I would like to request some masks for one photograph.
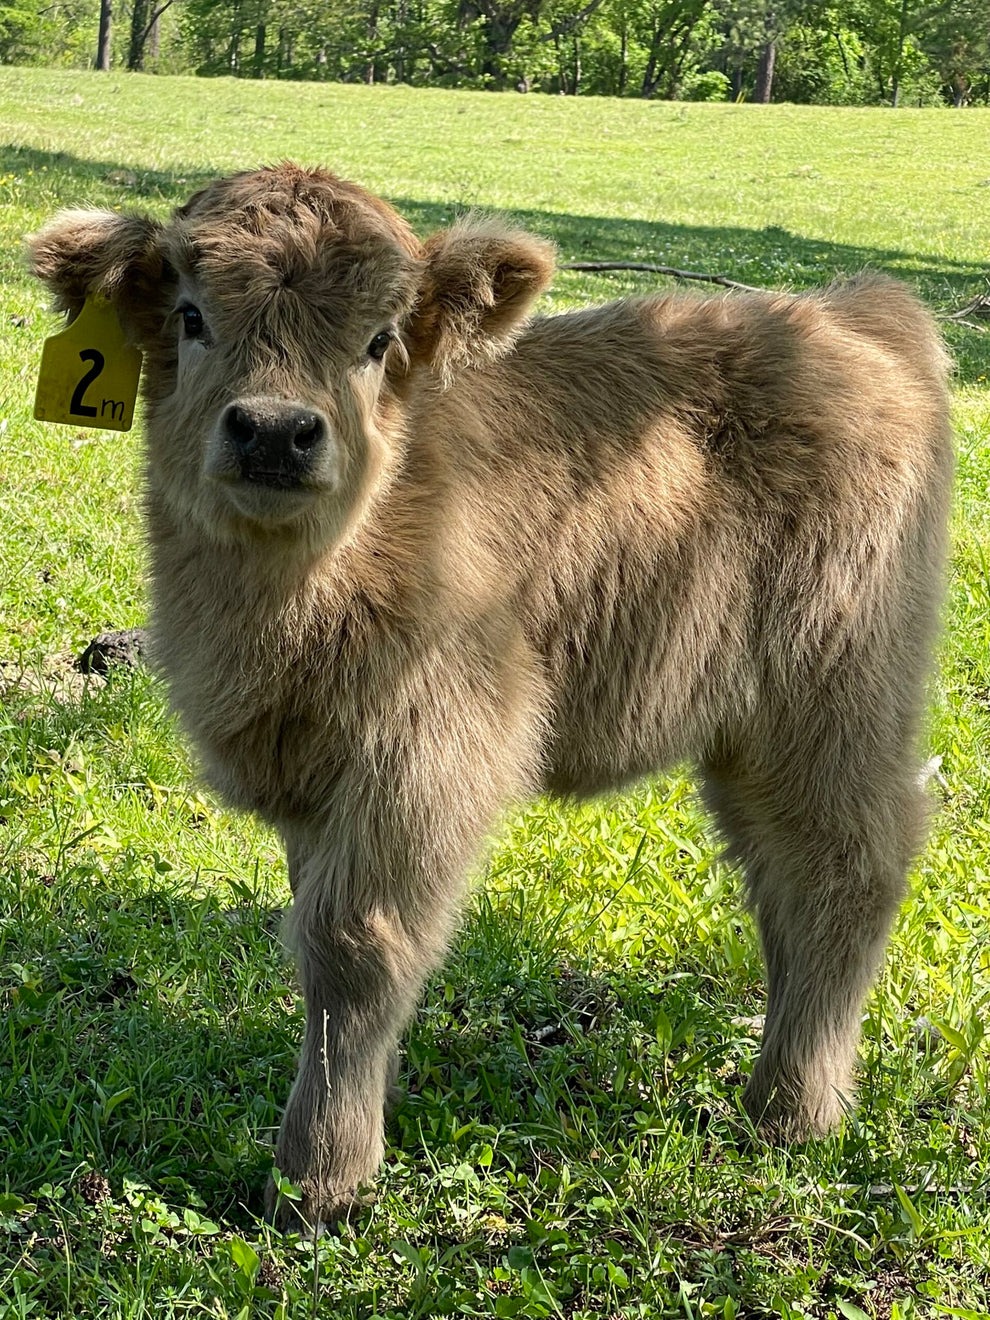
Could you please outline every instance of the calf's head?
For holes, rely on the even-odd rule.
[[[193,196],[165,225],[136,213],[64,211],[29,241],[33,268],[71,316],[92,293],[111,298],[131,339],[144,351],[150,492],[176,523],[220,542],[248,538],[289,539],[322,548],[347,536],[403,457],[407,402],[423,373],[446,386],[457,373],[504,352],[553,270],[549,244],[491,221],[469,219],[421,243],[388,204],[327,172],[285,164],[217,181]]]

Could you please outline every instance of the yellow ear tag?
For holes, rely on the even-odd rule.
[[[88,298],[77,318],[67,327],[44,342],[35,400],[34,417],[43,421],[124,431],[131,428],[141,366],[141,352],[127,342],[116,311],[108,299],[99,294]]]

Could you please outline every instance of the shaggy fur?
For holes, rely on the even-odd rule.
[[[212,183],[163,225],[133,214],[66,212],[32,240],[33,267],[71,314],[91,291],[107,292],[146,358],[147,499],[157,657],[212,780],[230,801],[267,818],[285,837],[294,897],[294,941],[308,1015],[301,1060],[276,1147],[276,1165],[303,1189],[302,1213],[310,1222],[337,1217],[375,1176],[383,1151],[382,1106],[399,1037],[448,939],[471,863],[506,804],[543,791],[583,798],[688,758],[698,766],[713,815],[745,877],[766,954],[769,996],[763,1046],[744,1099],[756,1122],[794,1139],[830,1131],[850,1102],[859,1017],[924,827],[916,742],[942,587],[950,461],[945,356],[929,316],[900,284],[866,277],[810,295],[654,296],[526,322],[531,303],[553,274],[548,244],[487,220],[469,220],[421,244],[388,205],[328,173],[285,165]]]

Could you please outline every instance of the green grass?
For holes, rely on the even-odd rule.
[[[933,828],[864,1027],[861,1106],[839,1138],[785,1153],[745,1142],[739,1088],[757,1052],[762,970],[735,874],[722,865],[685,777],[665,777],[629,796],[570,811],[544,802],[512,818],[496,843],[446,969],[435,977],[407,1041],[404,1081],[377,1204],[345,1234],[310,1244],[271,1238],[258,1217],[273,1135],[290,1082],[301,1017],[277,932],[288,889],[276,840],[202,790],[153,677],[122,673],[105,687],[71,678],[65,661],[99,631],[143,621],[139,438],[40,426],[29,415],[41,339],[56,325],[24,270],[20,239],[59,205],[141,205],[162,214],[214,173],[287,156],[328,163],[391,197],[423,231],[470,205],[508,212],[559,242],[563,257],[651,260],[797,289],[870,264],[901,274],[944,311],[987,288],[988,113],[647,104],[392,89],[102,77],[0,67],[0,260],[6,295],[0,332],[0,984],[5,1023],[0,1054],[0,1317],[431,1317],[435,1316],[616,1317],[985,1317],[990,1314],[990,1169],[986,1022],[990,1006],[990,511],[990,335],[948,324],[958,363],[956,414],[960,453],[951,590],[929,742],[942,761]],[[563,307],[658,283],[646,276],[561,276],[546,306]]]

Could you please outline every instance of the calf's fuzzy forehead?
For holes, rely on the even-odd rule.
[[[175,213],[165,239],[168,260],[184,281],[205,292],[231,334],[257,333],[264,321],[278,326],[281,333],[295,326],[302,331],[307,320],[314,331],[363,332],[407,312],[414,303],[422,269],[421,246],[404,220],[383,201],[325,171],[286,165],[220,180],[200,192]]]
[[[393,240],[413,258],[419,255],[422,247],[405,220],[389,204],[357,185],[321,168],[306,169],[290,162],[254,171],[246,171],[214,181],[193,196],[175,212],[176,219],[238,223],[248,230],[262,231],[280,217],[292,224],[305,225],[313,222],[350,240],[376,236]]]

